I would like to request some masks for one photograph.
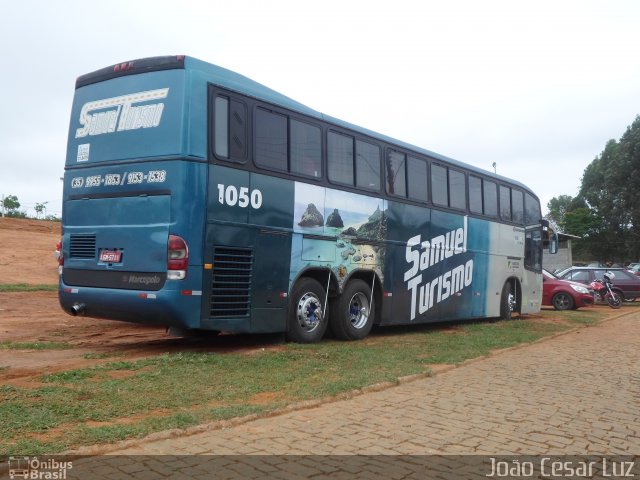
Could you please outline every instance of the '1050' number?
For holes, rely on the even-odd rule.
[[[220,204],[232,206],[238,205],[239,207],[244,208],[250,206],[255,209],[259,209],[262,204],[262,194],[260,190],[256,189],[249,191],[249,188],[243,187],[238,188],[232,185],[226,186],[222,184],[217,184],[219,196],[218,200]]]

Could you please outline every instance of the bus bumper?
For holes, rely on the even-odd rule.
[[[117,290],[89,287],[68,286],[61,282],[59,288],[59,302],[63,310],[72,315],[80,315],[89,317],[123,321],[151,325],[158,325],[188,329],[200,328],[200,313],[202,299],[201,292],[181,290],[172,290],[165,288],[158,291]]]

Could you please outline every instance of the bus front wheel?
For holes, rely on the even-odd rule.
[[[331,330],[336,337],[342,340],[357,340],[362,339],[368,335],[371,330],[375,313],[375,307],[370,287],[362,280],[356,279],[348,283],[342,294],[333,304],[330,322]]]
[[[287,335],[288,340],[300,343],[310,343],[317,342],[321,340],[327,328],[328,312],[324,307],[326,292],[319,282],[311,278],[303,278],[296,285],[292,292],[289,313]]]
[[[508,281],[504,284],[501,295],[500,312],[500,318],[503,320],[511,320],[515,305],[515,298],[512,291],[512,287],[510,281]]]

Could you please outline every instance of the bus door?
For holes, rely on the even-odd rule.
[[[293,183],[285,180],[216,165],[210,167],[207,224],[205,239],[205,273],[203,277],[203,307],[202,328],[224,331],[262,333],[284,331],[286,327],[286,314],[291,248],[291,227],[293,215]]]
[[[542,229],[540,225],[530,226],[525,228],[525,256],[524,260],[525,264],[522,286],[522,304],[520,313],[524,314],[529,313],[535,313],[540,310],[542,297],[542,267],[543,245]]]

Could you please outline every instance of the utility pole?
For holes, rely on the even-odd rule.
[[[3,219],[5,217],[4,204],[4,194],[2,194],[2,200],[0,204],[1,210],[1,215]]]

